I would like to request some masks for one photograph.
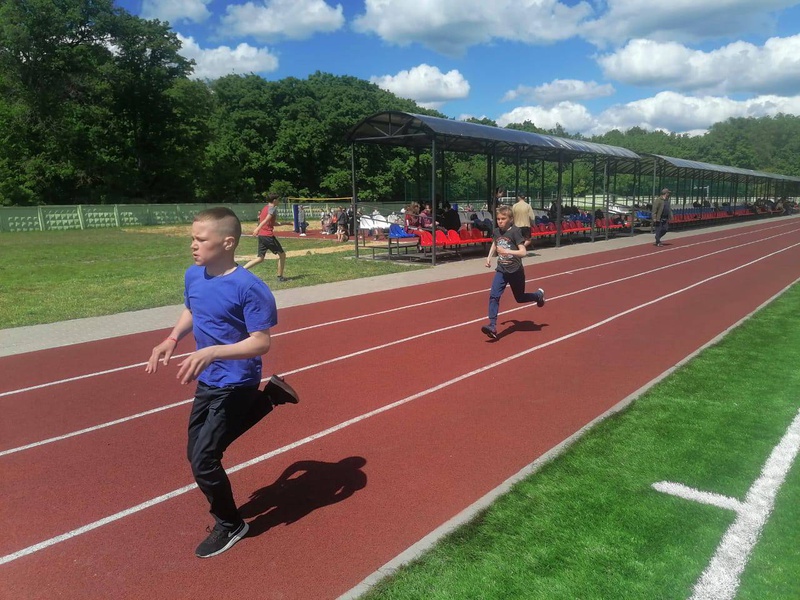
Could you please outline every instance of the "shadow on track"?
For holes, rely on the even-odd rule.
[[[249,500],[239,508],[243,518],[251,519],[249,537],[257,536],[280,524],[292,524],[319,508],[342,501],[366,486],[367,477],[361,468],[368,462],[363,457],[352,456],[335,463],[309,460],[297,462],[287,468],[275,482],[254,492]]]
[[[521,332],[538,332],[549,325],[547,324],[537,324],[529,320],[516,320],[512,319],[499,323],[503,326],[510,323],[510,326],[502,330],[497,332],[497,338],[493,340],[486,340],[491,343],[495,343],[505,337],[514,333]]]

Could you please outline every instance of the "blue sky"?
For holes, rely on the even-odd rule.
[[[591,135],[633,127],[700,134],[715,122],[737,117],[800,113],[800,0],[342,0],[117,0],[117,5],[141,17],[169,22],[182,41],[184,55],[197,61],[194,77],[211,79],[230,73],[256,73],[270,81],[292,76],[303,79],[316,71],[359,77],[454,118],[487,117],[501,125],[528,120],[545,129],[560,124],[569,132]]]

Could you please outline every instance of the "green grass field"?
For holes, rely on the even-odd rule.
[[[179,226],[72,231],[7,233],[0,235],[0,329],[117,313],[127,311],[183,303],[183,273],[191,263],[189,226]],[[271,259],[255,267],[254,272],[265,280],[273,290],[407,271],[410,266],[388,261],[353,260],[352,245],[344,252],[315,253],[339,246],[335,241],[283,238],[282,243],[286,252],[307,251],[308,255],[288,257],[285,274],[290,280],[280,284],[275,280],[276,264]],[[256,250],[255,238],[243,237],[238,251],[243,255],[254,255]],[[253,229],[247,223],[245,231]]]
[[[450,534],[421,559],[399,570],[394,577],[383,581],[365,597],[371,600],[388,599],[682,599],[691,597],[693,587],[736,515],[731,511],[664,494],[651,488],[654,482],[669,481],[743,500],[774,446],[778,443],[800,407],[800,324],[796,313],[800,302],[800,285],[796,287],[641,397],[626,410],[602,422],[560,456],[523,481],[467,525]],[[800,598],[800,565],[798,557],[800,510],[800,468],[796,461],[776,499],[776,505],[742,577],[737,599],[780,600]]]

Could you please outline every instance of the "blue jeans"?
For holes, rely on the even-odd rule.
[[[660,243],[662,237],[667,233],[668,229],[668,219],[664,219],[662,218],[656,226],[655,233],[655,243]]]
[[[540,298],[538,292],[530,293],[525,293],[525,279],[524,268],[520,267],[518,270],[511,273],[496,271],[492,284],[489,299],[489,310],[488,312],[490,327],[495,330],[499,306],[500,299],[507,285],[511,287],[512,292],[517,303],[525,303],[536,302]]]

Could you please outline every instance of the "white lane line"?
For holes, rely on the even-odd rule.
[[[705,502],[735,511],[738,516],[725,533],[713,557],[694,587],[691,600],[733,600],[739,587],[741,575],[773,509],[776,496],[800,450],[800,412],[799,410],[786,432],[767,460],[758,478],[750,488],[743,502],[668,482],[653,484],[653,488],[691,500],[703,502],[709,496],[726,499],[732,504]]]
[[[652,252],[624,258],[534,278],[528,279],[527,282],[540,281],[579,272],[649,257],[702,245],[719,242],[776,229],[786,228],[788,225],[778,225],[756,231],[750,231],[723,237],[663,249],[657,253]],[[271,337],[277,337],[294,334],[315,329],[393,313],[405,310],[415,309],[424,306],[457,299],[472,295],[486,293],[488,288],[463,293],[383,310],[310,325],[283,332],[276,333]],[[113,373],[129,369],[144,367],[147,363],[141,362],[115,368],[62,379],[8,391],[0,392],[0,398],[31,391]],[[794,230],[757,240],[753,243],[770,240],[776,237],[793,233]],[[175,354],[172,359],[183,358],[191,353]]]
[[[193,401],[193,397],[181,401],[124,417],[115,420],[57,436],[2,451],[0,451],[0,457],[16,453],[81,435],[89,433],[157,413],[184,405]]]
[[[292,375],[384,349],[428,336],[435,335],[461,327],[485,321],[485,316],[417,334],[322,361],[287,371],[283,372],[284,376]],[[27,444],[22,446],[0,451],[0,457],[19,452],[95,431],[119,424],[191,402],[192,398],[169,405],[139,413],[51,438]],[[614,280],[608,281],[550,298],[549,302],[592,291],[604,287],[680,266],[732,250],[758,243],[764,240],[756,240],[696,257],[652,269]],[[498,316],[506,315],[520,310],[531,309],[527,303],[501,312]],[[800,245],[796,244],[778,252]]]
[[[363,414],[232,467],[226,471],[233,473],[264,461],[344,429],[360,422],[461,382],[467,379],[508,363],[537,351],[554,345],[598,328],[630,314],[740,270],[800,245],[799,243],[758,258],[718,274],[714,275],[611,316],[578,330],[478,368],[432,387],[369,412]],[[103,518],[94,522],[7,555],[0,557],[0,566],[75,537],[186,493],[196,487],[193,483],[177,489],[135,506]]]

